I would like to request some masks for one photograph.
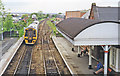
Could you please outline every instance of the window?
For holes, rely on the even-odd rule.
[[[32,36],[36,37],[36,30],[34,30],[34,35]]]
[[[112,56],[112,64],[115,68],[116,64],[116,51],[113,47]]]
[[[26,30],[25,33],[25,37],[28,36],[28,30]]]
[[[117,47],[112,47],[112,49],[110,53],[110,65],[112,69],[116,72],[120,72],[120,55],[119,57],[120,53],[120,49],[116,48]]]
[[[120,48],[119,50],[118,58],[119,62],[118,60],[118,67],[120,71]]]

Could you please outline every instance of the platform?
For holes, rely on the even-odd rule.
[[[63,37],[57,37],[53,36],[52,38],[54,43],[56,46],[56,47],[63,57],[70,68],[74,75],[75,74],[85,74],[83,75],[93,74],[94,70],[92,69],[88,69],[88,56],[77,57],[77,52],[73,52],[71,49],[73,48],[71,46],[73,45],[69,42]]]
[[[0,43],[0,47],[2,47],[2,55],[6,53],[11,46],[15,44],[18,38],[5,38],[2,42],[1,40],[2,44],[2,46]]]
[[[11,43],[13,43],[6,52],[6,53],[1,57],[1,60],[0,60],[0,76],[2,75],[7,67],[14,56],[18,48],[19,48],[23,41],[23,37],[19,38],[19,40],[17,38],[15,43],[13,43],[15,39],[12,38],[10,40],[8,39],[8,41],[6,40],[5,42],[3,41],[3,43],[0,44],[5,46],[3,46],[4,48],[3,49],[5,48],[6,49],[6,47],[8,47],[9,44]],[[6,41],[7,41],[7,42]],[[8,43],[9,42],[9,43]],[[7,44],[8,43],[8,44]]]

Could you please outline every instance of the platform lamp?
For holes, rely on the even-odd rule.
[[[2,21],[1,26],[2,24],[1,32],[2,30],[1,39],[3,42],[3,15],[4,13],[5,12],[1,11],[2,15]]]

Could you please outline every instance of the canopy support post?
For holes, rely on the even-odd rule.
[[[109,50],[111,46],[110,47],[107,45],[103,46],[105,47],[102,46],[102,47],[104,50],[104,76],[107,76],[107,72],[108,64],[108,51],[109,53],[108,49]]]
[[[89,49],[89,64],[88,68],[91,69],[92,69],[92,57],[91,53],[92,55],[92,51],[91,47],[89,47],[90,51]]]
[[[80,57],[81,49],[80,51],[80,46],[78,46],[78,57]]]
[[[72,45],[72,51],[74,51],[74,45]]]

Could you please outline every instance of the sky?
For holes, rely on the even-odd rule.
[[[91,4],[94,3],[96,3],[97,6],[111,6],[115,7],[118,6],[118,1],[120,1],[120,0],[2,0],[3,3],[7,11],[14,12],[22,12],[22,13],[24,12],[29,13],[27,12],[31,13],[35,12],[42,11],[45,13],[57,13],[62,12],[60,13],[65,13],[65,11],[71,11],[82,10],[86,9],[86,10],[91,8]]]

